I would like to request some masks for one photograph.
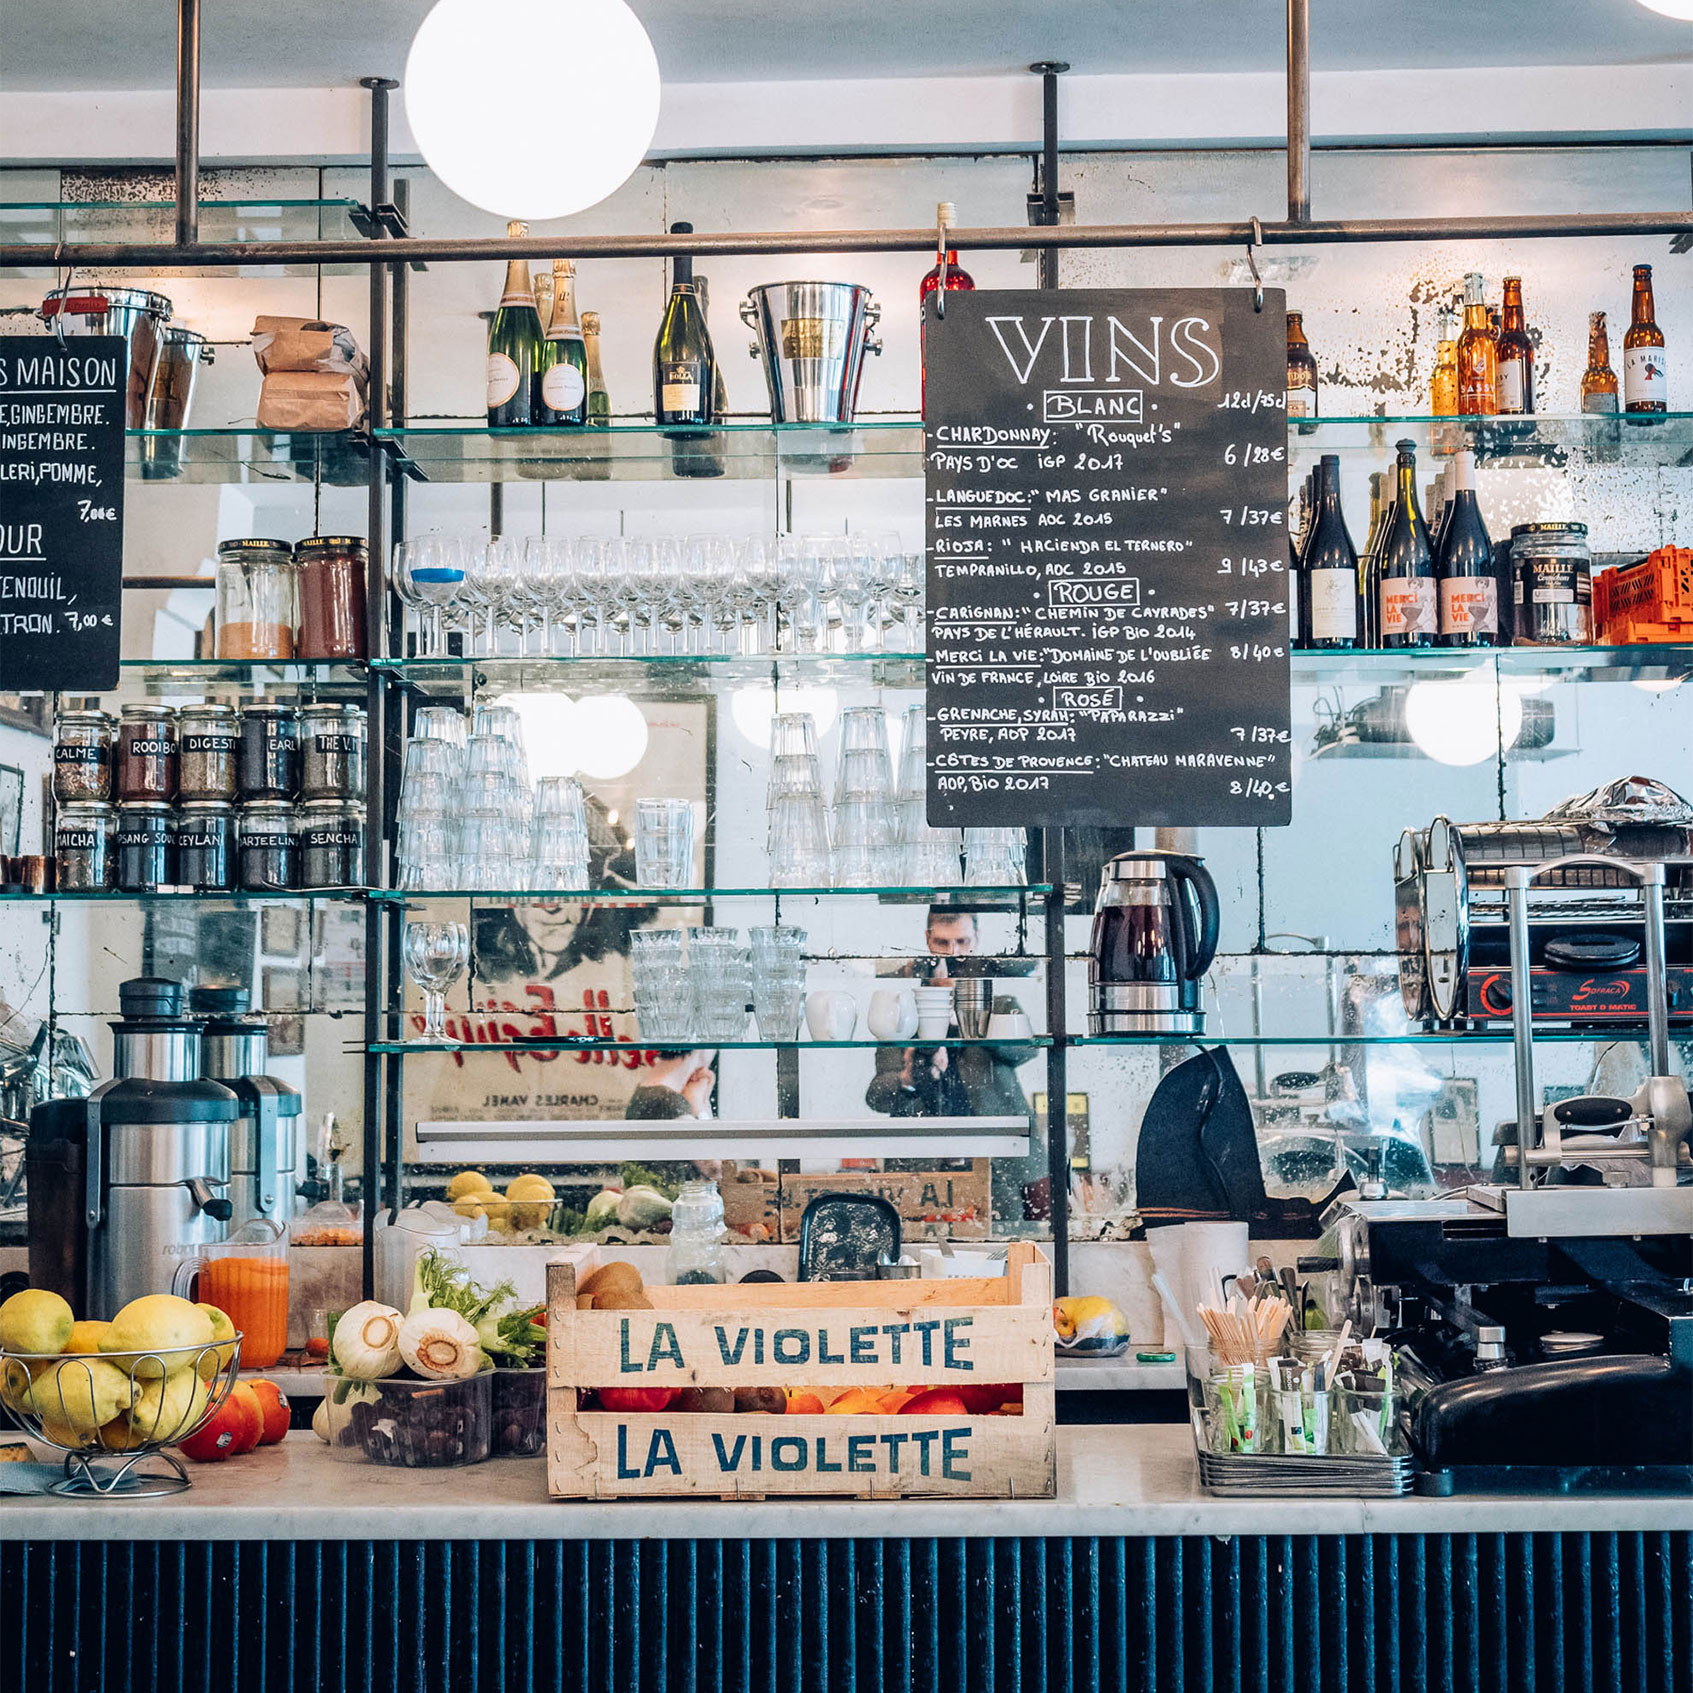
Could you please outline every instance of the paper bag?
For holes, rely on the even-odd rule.
[[[304,432],[345,430],[357,426],[363,419],[365,408],[363,385],[351,374],[280,371],[268,374],[262,383],[257,412],[258,427],[265,429]]]
[[[318,320],[262,315],[256,319],[252,333],[253,350],[261,371],[268,375],[275,372],[311,372],[355,375],[362,387],[368,380],[368,361],[347,327]]]

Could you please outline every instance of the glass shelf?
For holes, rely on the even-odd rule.
[[[485,1053],[498,1054],[591,1051],[644,1051],[684,1044],[721,1051],[836,1050],[874,1050],[890,1045],[960,1048],[1017,1045],[1045,1048],[1053,1044],[1050,1035],[1028,1035],[1015,1040],[950,1037],[935,1040],[888,1042],[871,1038],[840,1041],[821,1041],[805,1038],[788,1041],[745,1040],[735,1041],[611,1039],[567,1036],[520,1040],[492,1041],[416,1040],[371,1042],[355,1046],[349,1050],[391,1055],[442,1053],[459,1054]]]
[[[51,248],[60,243],[125,243],[150,245],[175,241],[175,201],[170,199],[123,201],[25,201],[0,203],[0,242],[43,247],[42,269],[51,264]],[[352,198],[200,201],[198,235],[204,243],[295,242],[357,239],[361,233],[353,215],[364,207]],[[253,263],[239,268],[176,267],[168,271],[126,271],[125,278],[161,275],[310,275],[322,268],[350,274],[357,266],[326,267]]]
[[[377,902],[410,904],[452,899],[477,899],[503,903],[526,902],[597,904],[636,907],[702,905],[727,899],[830,898],[872,897],[897,902],[922,903],[942,898],[964,910],[976,901],[1006,904],[1025,897],[1039,901],[1052,891],[1047,884],[986,886],[741,887],[694,889],[493,890],[487,889],[415,890],[371,890],[368,897]]]
[[[323,483],[334,486],[363,487],[368,481],[369,447],[364,439],[349,431],[301,432],[275,431],[243,426],[176,430],[128,430],[125,439],[125,473],[128,480],[198,484]]]
[[[921,688],[925,676],[922,652],[801,653],[797,654],[591,655],[540,657],[494,656],[377,659],[372,668],[394,675],[407,686],[434,695],[460,695],[468,688],[498,691],[557,690],[587,685],[604,685],[684,696],[715,688],[791,684]]]
[[[103,691],[105,697],[120,695],[172,700],[188,696],[198,699],[217,694],[282,692],[362,697],[368,685],[369,672],[363,663],[325,662],[238,661],[211,659],[122,659],[116,687]],[[78,697],[97,698],[100,694],[78,691]],[[208,592],[216,585],[207,578]]]
[[[1434,1046],[1509,1045],[1513,1037],[1509,1027],[1495,1030],[1455,1031],[1414,1031],[1385,1035],[1332,1034],[1276,1035],[1188,1034],[1148,1033],[1121,1035],[1069,1035],[1065,1045],[1072,1047],[1200,1046],[1301,1048]],[[1579,1042],[1596,1043],[1622,1041],[1646,1043],[1646,1027],[1581,1029],[1546,1028],[1537,1024],[1533,1035],[1536,1045],[1546,1042]],[[1693,1039],[1693,1024],[1671,1020],[1671,1040]]]
[[[1621,646],[1517,646],[1465,649],[1356,649],[1340,651],[1293,650],[1290,665],[1296,683],[1344,684],[1349,682],[1377,686],[1399,680],[1414,681],[1472,676],[1493,666],[1501,677],[1543,680],[1604,680],[1669,679],[1693,673],[1693,644],[1652,643]]]
[[[240,906],[321,902],[334,903],[361,903],[367,898],[363,889],[302,890],[274,893],[189,889],[183,888],[144,893],[68,890],[37,893],[23,890],[0,889],[0,902],[23,903],[42,905],[54,903],[144,905],[192,900],[210,904]]]
[[[492,430],[472,420],[445,420],[379,430],[379,439],[392,443],[424,480],[446,482],[549,480],[754,480],[805,475],[870,478],[918,478],[924,473],[924,443],[922,422],[908,418],[866,418],[852,425],[783,424],[756,418],[707,427],[667,428],[632,420],[602,428]]]
[[[1474,451],[1482,468],[1561,468],[1578,465],[1610,465],[1628,468],[1693,465],[1693,412],[1653,414],[1591,415],[1538,415],[1527,418],[1394,416],[1341,416],[1289,422],[1290,458],[1295,466],[1325,453],[1368,454],[1385,462],[1398,440],[1409,438],[1423,456],[1446,457],[1466,448]]]

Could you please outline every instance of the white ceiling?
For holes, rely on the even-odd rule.
[[[1267,71],[1283,63],[1283,6],[1276,0],[632,0],[655,42],[663,74],[676,82],[1005,74],[1040,58],[1068,59],[1077,72]],[[1311,0],[1315,67],[1329,70],[1460,66],[1661,63],[1693,59],[1693,26],[1650,13],[1634,0],[1332,0]],[[399,75],[409,40],[431,0],[214,0],[203,8],[204,79],[212,87],[315,86],[350,83],[363,74]],[[0,90],[167,88],[175,78],[173,0],[0,0]],[[569,36],[530,45],[559,59],[561,122],[568,123]]]

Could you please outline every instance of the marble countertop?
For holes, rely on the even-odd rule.
[[[1473,1497],[1454,1499],[1231,1499],[1208,1496],[1199,1486],[1189,1431],[1182,1425],[1060,1427],[1057,1498],[1049,1500],[715,1500],[568,1502],[547,1499],[543,1460],[497,1460],[459,1470],[409,1470],[338,1463],[312,1434],[296,1431],[282,1444],[222,1464],[190,1465],[192,1487],[170,1498],[108,1500],[0,1495],[0,1540],[324,1540],[770,1538],[1261,1535],[1686,1530],[1693,1505],[1683,1497]]]

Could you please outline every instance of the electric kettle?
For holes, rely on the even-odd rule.
[[[1221,912],[1214,880],[1197,857],[1157,852],[1127,852],[1104,864],[1094,913],[1089,970],[1089,1034],[1097,1035],[1142,1033],[1197,1034],[1203,1032],[1202,977],[1215,956]]]

